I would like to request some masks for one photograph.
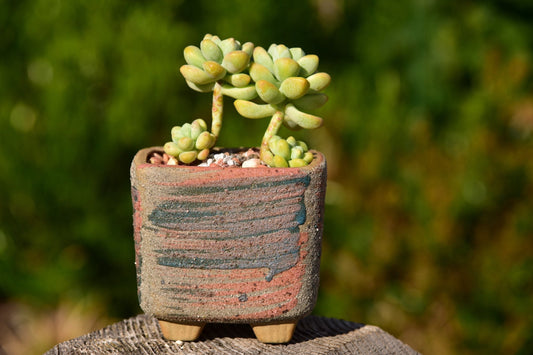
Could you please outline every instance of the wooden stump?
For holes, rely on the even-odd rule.
[[[189,342],[165,340],[158,322],[155,318],[145,315],[139,315],[114,324],[97,331],[57,345],[44,355],[75,354],[232,354],[285,354],[289,355],[340,354],[419,354],[409,346],[377,327],[335,319],[313,316],[306,317],[299,321],[294,330],[294,335],[288,344],[266,344],[257,340],[251,326],[244,324],[207,324],[201,334],[198,340]]]

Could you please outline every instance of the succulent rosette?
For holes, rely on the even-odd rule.
[[[284,45],[273,44],[269,47],[268,51],[261,47],[255,47],[253,53],[253,60],[249,68],[249,74],[255,84],[258,100],[252,101],[248,99],[237,99],[234,104],[238,112],[244,117],[254,119],[272,116],[272,118],[261,145],[261,158],[270,165],[273,163],[269,154],[268,141],[276,135],[282,123],[292,129],[312,129],[320,127],[323,122],[323,118],[307,113],[306,111],[318,108],[327,102],[328,98],[322,91],[329,85],[331,78],[329,74],[322,72],[317,72],[319,60],[318,56],[312,54],[306,55],[301,48],[289,48]]]
[[[216,140],[215,136],[207,130],[207,123],[202,119],[197,119],[190,123],[186,123],[182,126],[176,126],[172,128],[171,133],[172,141],[165,144],[164,149],[165,153],[174,157],[184,164],[189,164],[197,160],[203,160],[207,159],[210,150],[213,146]]]
[[[270,166],[281,167],[292,167],[308,165],[313,157],[306,144],[291,137],[284,139],[277,135],[282,124],[291,129],[313,129],[322,126],[323,119],[307,112],[325,104],[329,98],[322,92],[330,83],[331,79],[329,73],[317,72],[319,61],[318,55],[310,54],[306,55],[301,48],[290,48],[282,44],[273,44],[266,50],[262,47],[255,47],[250,41],[242,44],[233,38],[221,39],[217,36],[206,34],[199,46],[189,45],[184,50],[184,57],[187,64],[181,66],[180,71],[189,87],[196,91],[205,93],[212,92],[212,117],[211,130],[207,131],[207,125],[202,118],[172,129],[172,141],[165,144],[165,152],[187,165],[207,158],[219,135],[222,126],[223,106],[223,95],[235,99],[234,105],[241,116],[252,119],[271,117],[270,122],[262,139],[260,150],[261,160]]]
[[[254,46],[251,42],[247,42],[242,45],[238,41],[233,38],[229,38],[222,40],[217,36],[207,34],[201,42],[199,47],[192,45],[187,46],[184,50],[184,57],[187,64],[180,67],[180,71],[189,86],[193,89],[200,92],[210,92],[214,90],[217,83],[221,84],[221,90],[222,94],[237,99],[252,99],[257,96],[253,85],[250,84],[251,80],[250,76],[244,72],[248,67],[253,52]]]
[[[254,46],[251,42],[247,42],[242,45],[232,37],[222,40],[217,36],[206,34],[198,47],[191,44],[184,49],[184,57],[187,64],[181,66],[180,71],[189,87],[198,92],[213,92],[211,133],[215,136],[215,142],[219,135],[222,124],[223,110],[223,96],[225,95],[233,98],[250,100],[257,96],[254,86],[249,75],[244,72],[249,66]],[[199,154],[198,160],[202,158],[203,154]]]

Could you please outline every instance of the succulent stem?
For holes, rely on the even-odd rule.
[[[283,122],[284,116],[283,111],[277,110],[272,117],[267,129],[263,137],[260,149],[260,158],[264,161],[268,160],[266,154],[269,150],[268,142],[273,136],[277,134]]]
[[[211,132],[215,137],[216,140],[219,135],[221,128],[222,124],[223,108],[223,95],[221,91],[222,87],[220,83],[216,82],[213,89],[212,106],[212,121]]]

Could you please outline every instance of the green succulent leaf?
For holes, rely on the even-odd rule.
[[[205,62],[206,60],[204,56],[203,56],[201,51],[200,48],[196,47],[197,46],[189,45],[191,46],[187,46],[184,50],[184,57],[187,63],[190,65],[197,66],[195,67],[201,68],[204,61]]]
[[[208,127],[206,121],[200,118],[196,118],[191,124],[191,126],[198,125],[201,129],[202,131],[206,131]]]
[[[277,59],[282,58],[291,58],[291,54],[289,48],[286,46],[282,44],[278,45],[277,44],[273,44],[269,47],[268,52],[274,61]]]
[[[265,80],[261,80],[256,83],[255,88],[260,98],[267,103],[272,104],[278,104],[285,100],[285,97],[275,85]]]
[[[238,50],[229,53],[225,55],[221,65],[231,73],[234,74],[243,71],[248,65],[250,57],[246,52]]]
[[[225,77],[224,80],[225,81],[231,85],[240,88],[244,87],[250,84],[251,78],[248,74],[242,73],[239,73],[235,74],[230,74]]]
[[[190,123],[186,123],[181,126],[182,137],[190,137],[191,135],[191,131],[192,125]]]
[[[229,53],[240,49],[240,45],[238,41],[237,41],[233,38],[228,38],[223,40],[222,40],[219,45],[225,57],[228,53]]]
[[[316,91],[321,91],[325,89],[330,84],[331,80],[331,76],[328,74],[324,72],[319,72],[321,73],[316,73],[306,78],[308,80],[310,85],[310,89]]]
[[[171,130],[171,137],[173,142],[177,142],[179,139],[183,137],[182,131],[181,130],[181,126],[174,126]]]
[[[281,83],[280,90],[286,97],[292,100],[298,99],[302,97],[306,94],[310,87],[309,82],[305,78],[299,77],[289,77]]]
[[[203,68],[205,72],[212,76],[214,81],[217,81],[225,77],[226,73],[226,69],[218,63],[214,61],[205,61],[203,64]]]
[[[196,119],[191,123],[190,136],[193,140],[195,140],[199,137],[201,133],[207,130],[207,126],[206,122],[202,119]]]
[[[311,152],[307,151],[308,152],[305,152],[303,159],[305,161],[309,164],[314,158],[313,154]]]
[[[202,85],[198,85],[188,80],[186,80],[187,85],[192,89],[198,92],[205,93],[213,91],[213,90],[215,83],[216,82],[212,82],[208,84]]]
[[[273,159],[272,166],[282,168],[289,167],[287,160],[281,156],[277,155],[274,155]]]
[[[195,161],[197,158],[198,153],[195,151],[185,151],[187,152],[180,153],[178,157],[180,161],[186,164],[189,164]]]
[[[171,156],[177,157],[182,151],[179,147],[177,143],[173,142],[168,142],[163,146],[165,153],[166,153]]]
[[[317,116],[311,115],[298,110],[293,104],[288,104],[285,108],[285,120],[289,121],[288,124],[291,128],[291,123],[295,124],[300,127],[306,129],[314,129],[320,127],[323,123],[323,119]]]
[[[196,140],[195,147],[198,150],[202,150],[211,148],[214,144],[215,142],[215,138],[213,134],[207,131],[205,131],[200,134]],[[202,160],[204,159],[199,159]]]
[[[288,78],[297,76],[300,70],[299,63],[294,60],[290,58],[281,58],[274,61],[274,74],[279,81],[283,81]]]
[[[204,37],[204,39],[209,39],[216,43],[218,45],[220,45],[221,41],[221,40],[218,36],[210,34],[206,34]]]
[[[203,56],[206,60],[214,61],[218,63],[220,63],[222,60],[224,56],[222,51],[218,45],[211,39],[205,38],[207,39],[202,40],[200,44],[201,52]]]
[[[177,144],[181,151],[186,151],[190,150],[194,148],[194,143],[195,143],[193,139],[189,137],[183,137],[178,140]]]
[[[206,160],[208,158],[210,151],[209,149],[204,149],[200,151],[199,151],[197,155],[197,159],[200,160]]]
[[[263,153],[261,156],[262,161],[264,161],[267,165],[272,166],[274,166],[274,156],[271,152],[267,150],[268,151],[263,152]]]
[[[304,153],[303,148],[298,146],[295,146],[291,148],[291,154],[290,159],[298,159],[303,158]]]
[[[253,56],[254,62],[259,64],[263,66],[268,69],[269,73],[274,71],[274,66],[272,58],[268,52],[262,47],[255,47],[254,51],[253,52]]]
[[[272,153],[276,156],[277,155],[282,157],[286,160],[289,160],[291,155],[291,150],[290,146],[285,139],[276,139],[274,140],[270,140],[269,143],[269,148]]]
[[[307,152],[308,151],[308,147],[306,143],[303,141],[298,141],[297,144],[299,146],[303,149],[304,152]]]
[[[297,145],[297,141],[296,140],[293,136],[289,136],[286,140],[292,148],[293,147]]]
[[[197,85],[205,85],[215,81],[214,77],[203,70],[195,66],[191,65],[184,65],[180,67],[180,71],[184,78],[189,81]]]
[[[249,57],[252,57],[254,49],[254,44],[251,42],[247,42],[243,44],[241,50],[247,53]]]
[[[265,66],[261,64],[255,62],[250,65],[249,72],[251,77],[253,81],[257,82],[261,80],[265,80],[270,82],[275,85],[279,85],[279,81],[275,78],[271,71]]]
[[[221,94],[231,97],[235,99],[247,100],[251,100],[258,96],[254,85],[251,85],[240,88],[238,87],[234,87],[230,85],[222,85],[221,90]]]
[[[304,96],[300,98],[293,101],[293,103],[299,110],[306,111],[316,109],[324,105],[328,100],[328,96],[322,93],[310,94],[309,93]]]
[[[305,56],[305,53],[301,48],[295,47],[294,48],[290,48],[291,58],[297,61],[304,56]]]
[[[288,163],[289,167],[294,168],[299,167],[303,167],[308,165],[308,161],[307,163],[304,159],[298,158],[294,159],[292,159],[288,161]]]
[[[247,118],[254,119],[262,118],[274,115],[276,109],[269,104],[257,104],[253,102],[244,100],[235,100],[234,105],[239,114]]]
[[[298,60],[298,63],[301,68],[300,74],[305,77],[307,77],[315,73],[318,67],[319,61],[319,57],[313,54],[309,55],[307,55],[303,57]]]

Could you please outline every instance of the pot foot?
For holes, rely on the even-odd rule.
[[[297,322],[296,321],[288,323],[278,323],[259,325],[251,325],[255,335],[258,340],[264,343],[274,343],[272,344],[286,343],[290,341],[293,335]]]
[[[163,334],[164,338],[168,340],[193,341],[197,339],[200,335],[204,327],[205,323],[191,324],[186,324],[174,323],[161,320],[158,320],[161,329]]]

